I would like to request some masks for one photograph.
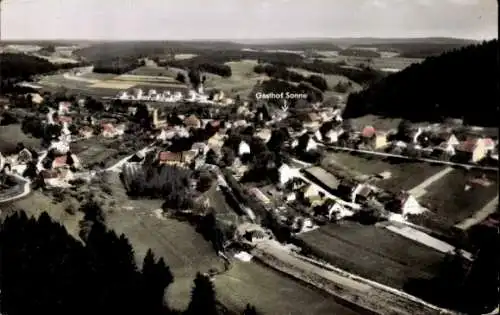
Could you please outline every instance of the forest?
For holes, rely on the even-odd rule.
[[[108,59],[104,59],[94,63],[93,72],[98,73],[103,73],[122,74],[133,70],[145,64],[139,60],[135,57],[131,56],[129,57],[119,57]]]
[[[498,126],[497,118],[499,113],[498,105],[497,84],[498,41],[494,40],[448,52],[436,57],[429,57],[419,64],[414,64],[398,73],[392,74],[360,92],[350,95],[344,113],[345,118],[361,117],[368,114],[381,115],[387,117],[399,117],[414,121],[441,121],[445,118],[462,118],[466,124],[484,126]]]
[[[63,226],[53,221],[45,211],[39,218],[28,217],[25,212],[21,211],[6,218],[0,226],[0,250],[2,254],[2,266],[0,273],[1,292],[0,297],[2,313],[10,315],[25,314],[140,314],[157,315],[182,314],[189,315],[202,314],[213,315],[232,314],[217,301],[215,289],[210,279],[199,273],[195,276],[191,293],[191,300],[186,310],[181,311],[172,309],[164,299],[165,291],[174,281],[174,277],[163,258],[156,258],[150,249],[143,260],[142,266],[136,266],[133,248],[127,238],[107,229],[105,225],[105,217],[98,205],[91,201],[79,209],[85,214],[80,227],[89,227],[85,233],[80,233],[83,241],[79,241],[69,235]],[[242,314],[249,315],[257,313],[254,307],[248,305]]]
[[[264,73],[270,77],[287,81],[298,82],[309,82],[313,86],[318,89],[322,91],[327,91],[328,87],[326,80],[322,77],[317,75],[304,76],[298,72],[289,70],[285,67],[281,66],[277,66],[269,64],[264,65],[260,64],[254,67],[254,72],[260,74]]]

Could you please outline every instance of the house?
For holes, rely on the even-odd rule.
[[[250,154],[251,152],[250,147],[245,141],[241,141],[238,148],[238,156],[243,156],[245,154]]]
[[[341,128],[337,128],[339,129],[332,129],[327,132],[324,137],[324,141],[328,143],[334,144],[338,142],[339,136],[342,135],[343,131]]]
[[[370,198],[373,193],[373,191],[370,186],[363,184],[358,184],[354,189],[352,193],[351,203],[361,203],[365,202]]]
[[[437,146],[448,147],[454,147],[459,145],[460,143],[458,139],[453,133],[448,131],[445,131],[431,136],[430,141],[433,145]]]
[[[319,188],[315,185],[311,184],[308,184],[301,189],[301,193],[304,199],[312,199],[316,198],[320,196],[320,192]]]
[[[61,115],[65,115],[69,113],[71,105],[71,103],[66,101],[60,101],[58,105],[58,114]]]
[[[181,152],[160,151],[157,156],[157,160],[160,165],[166,164],[167,165],[181,165],[184,161],[182,152]]]
[[[76,168],[79,168],[80,163],[78,158],[76,155],[72,154],[70,155],[64,155],[56,157],[52,162],[52,169],[55,169],[68,167],[72,166]]]
[[[160,112],[159,109],[153,109],[152,116],[153,114],[152,123],[154,128],[160,128],[166,125],[167,124],[167,120],[166,117],[163,112]]]
[[[105,123],[101,125],[103,130],[101,135],[107,138],[110,138],[118,136],[123,135],[125,130],[125,126],[124,125],[116,126],[116,128],[113,124],[109,123]]]
[[[387,134],[386,132],[379,132],[375,130],[376,129],[371,126],[367,126],[362,130],[361,135],[362,142],[366,145],[375,150],[377,150],[387,146],[388,145]]]
[[[404,190],[396,195],[392,201],[387,205],[388,210],[392,212],[398,213],[403,215],[412,214],[421,214],[424,210],[420,205],[414,196]]]
[[[287,164],[283,163],[278,170],[279,176],[279,181],[281,185],[285,185],[294,177],[291,169]]]
[[[375,136],[376,132],[376,129],[373,127],[369,125],[367,126],[365,126],[361,132],[361,137],[365,139],[370,139]]]
[[[255,136],[261,139],[266,143],[269,141],[272,135],[272,134],[271,130],[270,130],[266,128],[262,129],[255,134]]]
[[[78,132],[80,136],[87,139],[92,137],[93,135],[93,128],[92,128],[88,126],[83,126],[85,127],[80,128]]]
[[[317,150],[318,145],[316,141],[311,137],[309,135],[309,138],[306,145],[305,150],[307,152]]]
[[[31,93],[29,94],[31,97],[31,101],[35,104],[39,105],[40,104],[44,101],[44,98],[38,93]]]
[[[249,192],[261,202],[265,204],[270,204],[271,202],[271,200],[259,189],[255,187],[249,189]]]
[[[203,155],[207,153],[210,148],[209,149],[208,145],[203,142],[197,142],[192,144],[191,150],[197,151],[198,153]]]
[[[201,127],[201,121],[194,115],[190,115],[183,121],[184,125],[188,128],[194,128],[196,129]]]
[[[478,162],[487,156],[488,151],[483,139],[474,138],[476,139],[470,139],[460,143],[455,149],[456,153],[456,157],[459,161],[467,163],[467,162],[471,162],[475,163]]]
[[[57,119],[57,123],[62,123],[60,124],[68,123],[68,124],[72,123],[72,117],[68,116],[63,116],[59,115]]]
[[[489,152],[491,152],[495,150],[496,146],[496,144],[494,140],[490,138],[483,138],[484,145],[486,150]]]

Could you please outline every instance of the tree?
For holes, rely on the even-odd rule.
[[[178,74],[177,72],[176,80],[182,83],[186,83],[186,79],[185,75],[181,72],[179,72]]]
[[[191,295],[191,300],[186,311],[186,315],[197,315],[201,314],[208,315],[217,315],[216,298],[215,290],[211,281],[208,277],[201,274],[197,273]]]
[[[218,163],[218,157],[216,153],[213,149],[209,149],[206,155],[205,159],[205,163],[208,164],[217,165]]]
[[[142,270],[142,295],[146,309],[142,310],[144,314],[162,314],[164,307],[164,293],[166,288],[173,283],[174,278],[169,268],[165,264],[163,258],[161,258],[157,261],[151,249],[149,249],[143,261]]]
[[[245,310],[244,310],[242,315],[258,315],[258,313],[255,307],[249,304],[247,304]]]
[[[222,163],[226,166],[232,166],[236,158],[235,152],[231,149],[227,147],[225,147],[221,150],[223,151]]]

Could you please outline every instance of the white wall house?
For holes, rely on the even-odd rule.
[[[318,145],[315,140],[310,137],[305,150],[307,151],[307,152],[316,150],[318,146]]]
[[[245,154],[250,154],[251,152],[250,147],[245,141],[241,141],[238,148],[238,155],[241,156]]]
[[[281,185],[284,185],[290,180],[294,177],[291,168],[286,164],[284,162],[278,170],[279,174],[279,180]]]

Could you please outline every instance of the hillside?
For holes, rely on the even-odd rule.
[[[465,123],[484,126],[497,126],[498,100],[496,92],[498,81],[497,77],[498,67],[498,41],[494,40],[476,45],[469,46],[445,53],[437,57],[431,57],[418,64],[414,64],[402,71],[388,76],[363,91],[353,94],[349,97],[344,116],[351,118],[372,114],[390,117],[400,117],[416,121],[438,121],[443,118],[448,117],[463,118]]]
[[[2,53],[0,56],[0,77],[2,80],[9,79],[26,79],[33,75],[45,73],[57,70],[57,66],[42,58],[37,57],[24,54]]]

